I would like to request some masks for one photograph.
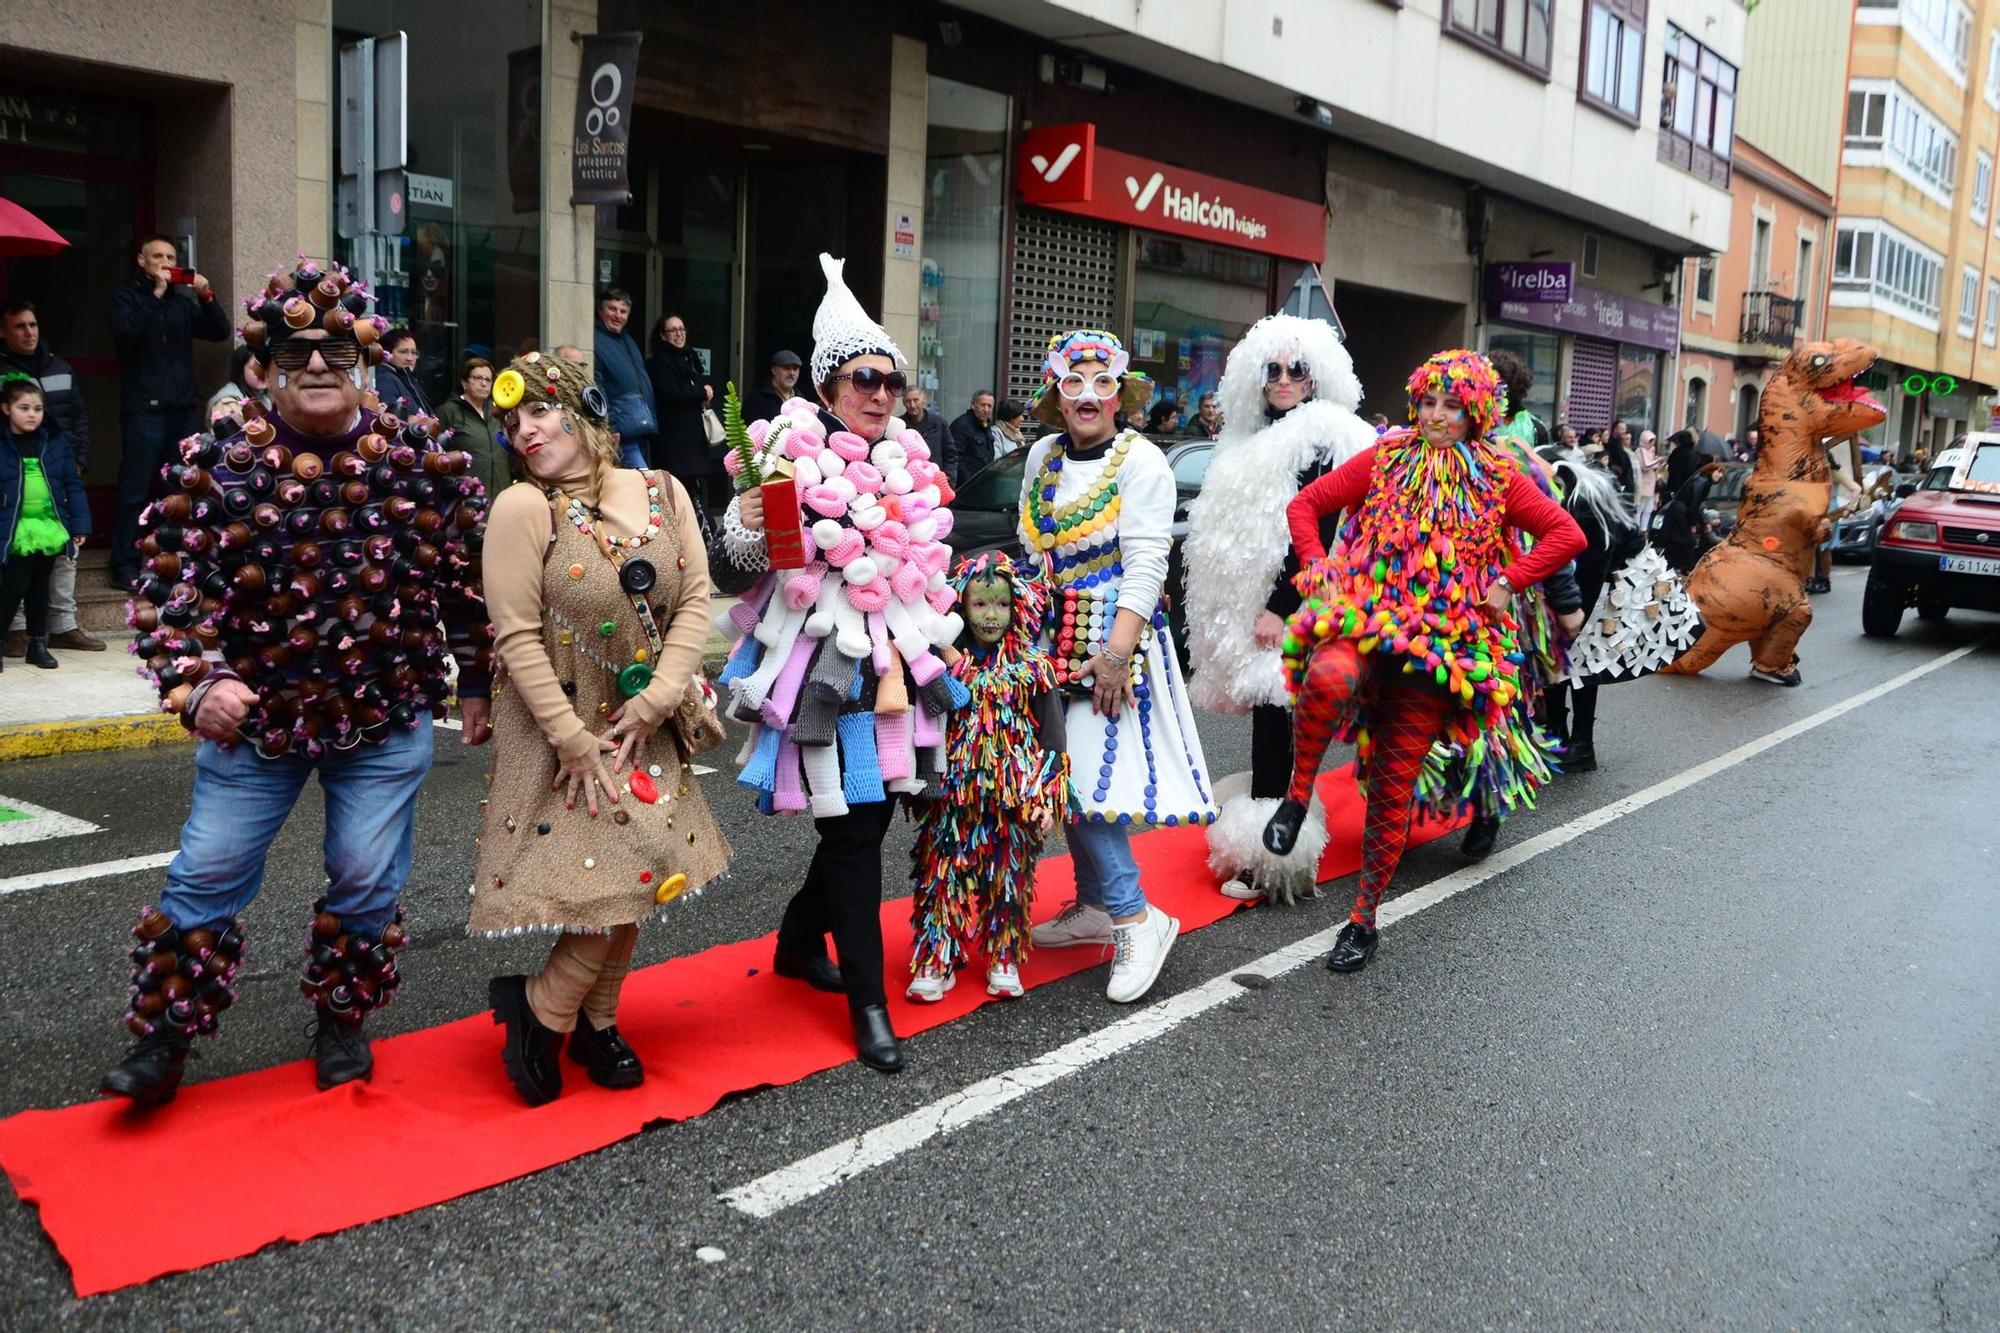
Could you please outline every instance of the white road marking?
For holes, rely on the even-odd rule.
[[[75,836],[101,831],[100,827],[90,822],[14,798],[0,796],[0,805],[28,814],[30,818],[0,822],[0,846],[19,845],[63,837]]]
[[[177,853],[165,852],[0,879],[0,895],[55,886],[98,878],[163,867],[169,864]]]
[[[718,1195],[719,1200],[752,1217],[767,1218],[989,1114],[1027,1094],[1169,1032],[1181,1024],[1244,993],[1236,978],[1250,972],[1273,980],[1314,960],[1332,947],[1343,921],[1087,1034],[1019,1066],[973,1084],[889,1122]],[[1779,728],[1629,796],[1607,804],[1385,903],[1378,914],[1378,927],[1389,926],[1642,809],[1666,799],[1966,657],[1992,640],[1988,638],[1960,647],[1795,722]]]

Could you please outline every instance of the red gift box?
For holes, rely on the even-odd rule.
[[[783,475],[770,476],[761,484],[764,512],[764,527],[769,564],[775,569],[801,569],[807,564],[801,510],[795,479],[787,473]]]

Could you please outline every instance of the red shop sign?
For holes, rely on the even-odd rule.
[[[1092,122],[1035,128],[1022,138],[1016,174],[1023,203],[1279,256],[1317,262],[1324,256],[1326,212],[1324,205],[1229,181],[1097,146]]]

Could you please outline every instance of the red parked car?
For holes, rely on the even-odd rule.
[[[1974,433],[1928,474],[1921,486],[1908,494],[1882,524],[1862,605],[1862,632],[1871,637],[1891,637],[1897,632],[1905,609],[1914,606],[1921,620],[1942,620],[1952,608],[2000,612],[2000,433]]]

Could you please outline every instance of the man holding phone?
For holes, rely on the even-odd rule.
[[[179,265],[176,242],[165,234],[146,237],[136,252],[137,275],[113,294],[109,317],[121,374],[121,452],[118,481],[118,508],[110,549],[112,580],[120,587],[135,588],[139,578],[138,521],[174,444],[201,429],[192,360],[192,340],[228,341],[231,325],[206,277]]]

